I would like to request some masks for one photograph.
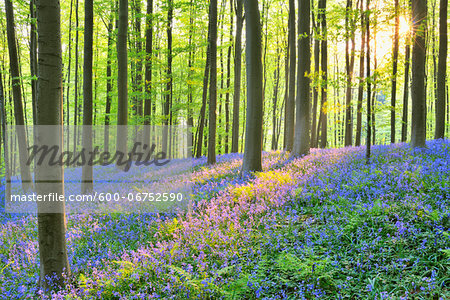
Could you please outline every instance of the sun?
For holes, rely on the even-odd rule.
[[[400,36],[404,36],[408,34],[409,33],[411,29],[411,25],[408,21],[405,16],[400,16],[399,21],[399,34]]]

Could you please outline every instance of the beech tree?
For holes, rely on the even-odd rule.
[[[208,153],[207,160],[208,164],[216,164],[216,114],[217,92],[217,0],[211,0],[210,4],[209,25],[209,36],[210,66],[210,82],[209,91],[210,95],[209,108],[209,125],[208,148]]]
[[[235,46],[234,67],[234,84],[233,107],[232,142],[231,152],[235,153],[238,152],[239,136],[239,110],[240,104],[241,82],[242,56],[242,34],[244,18],[243,15],[243,0],[235,0],[236,24]]]
[[[57,145],[61,154],[62,140],[62,56],[60,22],[60,5],[58,0],[37,0],[36,4],[37,12],[38,54],[37,111],[37,125],[52,125],[52,127],[37,127],[38,146],[47,145]],[[70,268],[68,260],[66,240],[65,238],[66,230],[65,203],[60,201],[55,202],[38,202],[38,228],[40,267],[40,286],[45,290],[54,289],[65,285],[63,273],[70,278]],[[46,161],[42,164],[37,164],[35,172],[36,176],[36,191],[38,195],[46,195],[53,193],[64,196],[63,167],[59,165],[51,165]]]
[[[426,133],[426,100],[425,77],[426,49],[426,42],[427,10],[426,0],[412,0],[412,13],[413,33],[412,66],[412,81],[411,92],[412,102],[411,143],[412,147],[425,147]]]
[[[296,110],[295,137],[293,151],[293,155],[301,156],[309,154],[310,144],[310,80],[309,76],[311,63],[310,40],[310,0],[299,0],[298,23],[298,76]]]
[[[397,90],[397,73],[398,63],[399,41],[399,25],[400,21],[399,10],[399,0],[394,0],[395,12],[395,24],[394,33],[393,56],[393,71],[391,85],[391,134],[390,132],[391,138],[391,143],[395,143],[396,139],[395,130],[396,130],[395,121],[396,96]]]
[[[117,48],[117,61],[118,71],[117,76],[118,98],[117,123],[117,140],[116,151],[119,151],[123,153],[127,153],[127,145],[128,133],[126,126],[128,123],[128,62],[127,43],[128,21],[128,0],[119,0],[119,16],[118,25]]]
[[[295,77],[296,73],[295,69],[296,65],[296,61],[295,22],[295,4],[294,0],[289,0],[289,36],[288,40],[289,48],[289,71],[288,92],[288,96],[286,104],[285,121],[285,146],[287,151],[292,151],[294,138],[295,110]]]
[[[33,189],[33,186],[30,168],[27,164],[28,158],[28,144],[25,126],[23,103],[20,77],[18,56],[17,51],[13,6],[11,0],[5,0],[6,17],[7,25],[7,35],[9,55],[12,86],[12,91],[14,103],[15,131],[17,137],[19,152],[19,160],[22,184],[23,191],[29,191]]]
[[[242,171],[243,174],[262,170],[262,125],[263,113],[262,109],[263,95],[262,53],[261,38],[261,31],[260,14],[258,6],[258,0],[244,0],[246,24],[246,36],[247,40],[246,47],[247,94],[247,100],[245,136],[245,144]]]
[[[84,40],[84,44],[83,89],[83,126],[82,141],[83,147],[87,153],[92,152],[92,116],[93,110],[92,87],[92,74],[93,52],[93,0],[85,0],[85,17]],[[93,191],[93,167],[89,164],[84,164],[82,167],[82,176],[81,193],[87,193]]]
[[[447,49],[448,45],[447,26],[447,22],[448,0],[440,0],[439,29],[439,58],[437,76],[437,87],[436,110],[436,120],[435,139],[444,138],[445,130],[446,101],[446,82],[447,60]]]

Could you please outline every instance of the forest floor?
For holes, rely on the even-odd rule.
[[[137,214],[69,214],[67,239],[73,279],[66,289],[52,296],[58,299],[146,299],[150,298],[201,299],[450,299],[450,141],[429,141],[425,150],[413,150],[406,144],[373,147],[372,163],[365,165],[365,147],[323,150],[313,149],[309,156],[293,160],[284,152],[270,152],[263,155],[263,171],[251,178],[241,179],[238,175],[242,160],[241,154],[220,155],[217,166],[208,167],[204,158],[196,161],[190,179],[193,185],[194,204],[193,213]],[[39,268],[36,215],[0,214],[0,299],[36,298],[43,293],[36,290]]]

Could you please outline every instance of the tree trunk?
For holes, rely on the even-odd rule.
[[[60,23],[60,6],[58,0],[37,0],[38,59],[37,125],[51,125],[54,132],[49,133],[47,128],[39,127],[37,131],[38,137],[38,146],[45,145],[57,145],[61,154],[62,140],[62,59]],[[57,289],[64,285],[63,272],[66,278],[70,278],[70,273],[65,236],[66,230],[65,207],[64,202],[38,202],[38,228],[40,260],[40,285],[44,290]],[[38,195],[45,195],[51,193],[64,196],[63,167],[57,165],[51,166],[45,163],[36,165],[36,189]],[[48,283],[47,277],[52,277],[52,284]],[[49,208],[53,213],[49,214]]]
[[[36,108],[37,86],[37,48],[36,21],[36,15],[35,0],[30,0],[30,17],[32,20],[30,23],[30,72],[32,79],[31,78],[32,98],[33,124],[34,126],[36,123]],[[69,51],[69,69],[70,67],[70,49]],[[70,32],[69,34],[69,50],[70,48]],[[71,16],[70,19],[71,22]],[[70,76],[70,70],[69,73]]]
[[[79,82],[78,73],[79,51],[78,49],[79,45],[79,29],[78,31],[79,25],[79,16],[78,12],[79,6],[79,1],[77,0],[75,2],[75,67],[74,98],[74,125],[73,148],[73,152],[76,153],[77,146],[78,144],[77,133],[78,117],[79,119],[78,112],[79,114],[78,107],[78,80]]]
[[[278,39],[277,42],[277,65],[275,70],[274,71],[274,82],[275,80],[273,91],[273,97],[272,126],[272,142],[271,149],[276,151],[278,142],[277,139],[278,132],[277,127],[277,116],[278,94],[279,87],[280,73],[280,65],[281,53],[280,55],[281,50],[278,44]]]
[[[408,34],[406,45],[405,54],[405,63],[404,86],[403,103],[402,126],[402,132],[401,141],[406,143],[407,139],[408,112],[409,96],[409,87],[410,61],[410,57],[411,53],[410,48],[410,34]]]
[[[365,52],[365,43],[366,37],[365,24],[365,20],[363,8],[363,0],[361,0],[360,4],[361,20],[361,28],[362,34],[361,41],[360,64],[360,74],[358,90],[357,116],[356,136],[355,139],[355,146],[361,146],[362,124],[362,107],[364,87],[364,74]]]
[[[205,118],[206,110],[206,106],[208,86],[210,67],[210,49],[209,51],[210,46],[208,44],[207,49],[207,54],[203,80],[202,106],[200,112],[200,117],[197,135],[196,157],[199,158],[202,156],[203,138],[203,134],[206,121]]]
[[[144,144],[150,145],[150,131],[149,125],[151,124],[152,108],[152,66],[153,44],[153,0],[147,0],[146,26],[146,44],[145,49],[146,53],[145,64],[145,91],[144,114],[144,125],[146,125],[144,131]]]
[[[88,153],[92,151],[92,118],[93,110],[92,87],[92,74],[93,52],[93,0],[85,0],[85,14],[84,37],[84,54],[83,77],[83,125],[82,140],[83,148]],[[82,174],[81,193],[87,193],[92,192],[93,188],[93,166],[87,163],[82,166]]]
[[[128,0],[119,0],[119,17],[118,26],[117,49],[117,57],[118,73],[117,77],[118,91],[118,96],[117,137],[117,142],[116,151],[119,151],[123,153],[128,153],[127,149],[128,131],[126,127],[128,123],[128,64],[127,43],[128,21]]]
[[[163,110],[164,119],[163,124],[164,125],[163,132],[162,148],[164,153],[168,154],[168,128],[170,116],[172,96],[172,83],[173,85],[172,76],[172,32],[173,10],[173,4],[172,0],[168,0],[167,25],[167,51],[168,49],[167,58],[167,81],[165,95],[165,100]]]
[[[411,89],[412,103],[412,124],[411,141],[412,147],[425,147],[426,135],[426,100],[425,77],[426,45],[425,41],[426,33],[426,25],[427,9],[426,0],[412,0],[412,18],[414,26],[413,31],[413,40],[414,42],[412,52],[412,85]]]
[[[318,144],[317,143],[319,133],[317,131],[317,118],[318,96],[319,98],[318,91],[319,87],[314,86],[313,91],[313,100],[312,117],[311,140],[311,148],[317,148]],[[315,21],[314,15],[312,12],[312,20],[314,31],[314,73],[316,78],[319,79],[320,61],[320,42],[318,37],[320,30],[319,23]]]
[[[215,147],[216,141],[216,114],[217,92],[217,0],[211,0],[210,4],[209,19],[209,38],[210,62],[210,82],[209,91],[210,95],[209,108],[209,121],[208,150],[207,163],[211,165],[216,163],[216,151]]]
[[[136,39],[135,43],[136,51],[136,62],[135,66],[136,68],[135,75],[136,73],[135,82],[135,88],[137,93],[136,100],[136,113],[138,117],[138,121],[141,122],[143,113],[142,88],[142,66],[143,68],[142,59],[142,48],[141,25],[141,0],[138,0],[134,2],[135,8],[135,14],[136,14],[134,23],[135,27],[135,35]]]
[[[346,37],[346,63],[347,81],[346,94],[345,117],[345,137],[344,146],[352,146],[353,130],[352,105],[352,84],[354,64],[355,41],[354,34],[354,27],[352,5],[352,0],[347,0],[346,19],[347,36]],[[350,51],[349,47],[350,40],[352,44]]]
[[[286,110],[285,114],[286,122],[286,134],[285,138],[286,142],[286,150],[291,152],[293,148],[294,138],[295,114],[295,72],[296,60],[295,23],[295,4],[294,0],[289,0],[289,41],[289,89],[288,96],[286,104]]]
[[[67,76],[66,99],[66,122],[67,126],[70,126],[70,90],[71,74],[72,50],[71,52],[72,44],[72,18],[73,4],[73,0],[71,0],[70,4],[69,25],[69,35],[68,40],[69,38],[68,47],[68,59]],[[67,144],[66,149],[66,150],[70,150],[70,136],[68,131],[67,136],[65,136]],[[35,65],[36,67],[35,74],[37,74],[37,61],[36,59]],[[32,0],[31,3],[35,3],[35,0]],[[30,48],[33,48],[33,44],[32,47]],[[37,51],[37,49],[34,50]],[[37,41],[36,44],[37,46]],[[37,54],[36,57],[37,59]]]
[[[328,56],[327,33],[326,8],[326,0],[319,0],[319,4],[320,22],[321,23],[323,39],[321,45],[321,68],[322,74],[321,97],[321,108],[319,122],[319,128],[321,128],[320,139],[320,148],[326,148],[327,144],[327,81]]]
[[[5,199],[9,198],[11,194],[11,180],[10,173],[9,158],[8,154],[9,152],[7,139],[6,126],[6,117],[5,102],[6,104],[3,85],[3,81],[2,74],[4,70],[0,69],[0,118],[1,120],[0,125],[2,133],[1,135],[1,141],[3,144],[4,170],[5,168],[5,185],[6,183],[5,190]],[[1,158],[1,152],[0,155]]]
[[[440,11],[439,20],[440,24],[439,33],[440,38],[439,43],[439,57],[437,77],[436,121],[435,139],[443,139],[445,134],[445,123],[446,101],[446,80],[447,58],[447,45],[448,41],[447,32],[447,18],[448,0],[440,0]]]
[[[194,73],[193,64],[195,60],[195,56],[193,46],[194,24],[194,20],[193,11],[194,9],[193,4],[193,0],[191,0],[190,3],[189,14],[190,12],[189,21],[189,40],[188,44],[189,48],[188,59],[188,69],[189,67],[188,76],[188,86],[187,117],[188,135],[189,133],[188,140],[188,146],[190,153],[189,157],[192,157],[194,149],[192,149],[193,141],[192,126],[193,128],[193,114],[192,110],[193,98],[193,87],[191,83],[192,81],[192,77]]]
[[[247,37],[246,50],[247,92],[247,111],[245,135],[245,145],[242,170],[242,174],[262,170],[262,127],[263,117],[262,113],[263,91],[262,57],[261,36],[261,30],[260,15],[257,0],[244,0],[246,20],[246,39]]]
[[[391,98],[391,143],[396,143],[395,132],[396,128],[395,123],[395,111],[396,103],[397,81],[397,72],[399,45],[399,24],[400,20],[399,11],[399,0],[394,0],[395,10],[395,23],[394,38],[393,61],[393,75],[392,79]]]
[[[229,148],[230,114],[229,104],[230,102],[231,75],[231,59],[233,39],[233,0],[230,0],[230,23],[229,42],[230,44],[228,48],[227,59],[227,91],[225,97],[225,123],[226,121],[225,128],[225,153],[229,153]]]
[[[371,99],[371,88],[370,53],[370,9],[369,11],[370,0],[366,0],[366,41],[366,64],[367,92],[367,125],[366,131],[367,129],[366,144],[366,163],[368,164],[370,163],[371,149],[371,128],[372,130],[371,121],[372,112]]]
[[[310,0],[298,0],[298,30],[299,34],[298,45],[298,77],[296,107],[296,113],[295,136],[293,151],[292,155],[301,156],[309,154],[310,146],[310,79],[309,77],[311,61],[310,44]]]
[[[235,47],[234,70],[234,84],[233,107],[233,113],[232,136],[232,142],[231,153],[238,153],[239,135],[239,116],[240,96],[241,88],[242,50],[242,32],[244,19],[243,14],[243,0],[236,0],[235,4],[236,4],[235,10],[236,12],[236,28]]]
[[[30,168],[27,164],[28,158],[28,145],[25,125],[21,86],[19,70],[18,56],[16,44],[14,17],[13,6],[11,0],[5,0],[5,4],[7,27],[7,35],[10,65],[10,69],[12,81],[12,89],[14,104],[14,112],[16,128],[15,129],[17,137],[19,150],[20,170],[23,191],[30,191],[33,189],[33,185]]]
[[[112,93],[113,82],[112,75],[112,52],[113,24],[115,21],[115,9],[114,5],[111,5],[111,10],[110,17],[108,25],[108,40],[107,44],[108,50],[107,56],[106,79],[107,80],[106,87],[106,97],[105,120],[105,125],[104,146],[104,151],[109,153],[109,130],[111,109]]]

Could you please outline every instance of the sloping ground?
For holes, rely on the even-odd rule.
[[[230,155],[221,157],[213,169],[198,164],[190,179],[196,184],[193,214],[163,215],[70,215],[68,227],[70,259],[76,280],[66,289],[53,297],[128,299],[168,298],[301,299],[323,298],[334,299],[450,299],[450,293],[450,146],[449,141],[431,141],[426,150],[413,151],[406,145],[379,146],[374,148],[374,156],[370,165],[365,165],[364,148],[349,148],[333,150],[315,150],[305,158],[290,160],[285,152],[264,153],[264,171],[244,180],[237,177],[242,156]],[[4,245],[0,250],[0,295],[6,298],[35,298],[38,270],[36,217],[3,215],[0,230],[0,241]]]

